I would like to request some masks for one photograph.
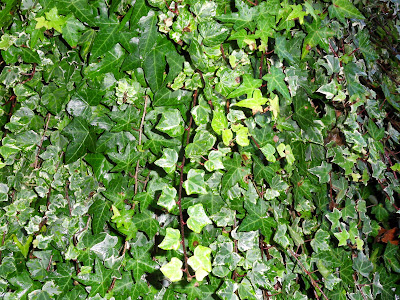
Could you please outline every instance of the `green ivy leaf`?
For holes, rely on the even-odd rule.
[[[308,170],[309,172],[315,175],[319,178],[319,182],[321,183],[325,183],[329,182],[330,178],[330,173],[332,169],[332,165],[323,161],[321,165],[322,166],[317,166],[312,168]]]
[[[369,259],[367,258],[363,252],[359,252],[356,258],[353,259],[354,264],[353,265],[353,269],[363,276],[368,278],[370,273],[373,271],[373,265]]]
[[[267,81],[267,87],[268,89],[271,93],[276,90],[282,94],[287,100],[291,99],[289,92],[289,91],[284,80],[285,76],[282,70],[281,69],[274,66],[271,66],[270,71],[271,72],[263,76],[263,79]]]
[[[162,192],[158,200],[157,204],[165,208],[169,211],[171,211],[176,205],[176,198],[177,192],[175,188],[166,186],[164,188],[163,186]]]
[[[335,17],[343,23],[344,21],[345,23],[345,18],[347,18],[365,19],[365,18],[355,6],[348,0],[333,0],[332,4],[328,7],[330,17],[335,19]]]
[[[178,153],[174,150],[173,149],[165,148],[163,151],[163,156],[159,159],[155,161],[155,164],[163,168],[167,173],[171,173],[175,171],[176,169],[176,164],[178,160]]]
[[[187,179],[183,184],[184,189],[185,188],[186,192],[188,195],[195,194],[207,194],[207,191],[205,187],[204,177],[205,173],[204,171],[195,169],[192,169],[188,171]]]
[[[65,155],[65,160],[67,164],[75,161],[84,155],[88,151],[95,151],[96,140],[96,136],[92,129],[85,119],[81,117],[75,117],[62,131],[65,136],[69,138],[70,142],[67,148]]]

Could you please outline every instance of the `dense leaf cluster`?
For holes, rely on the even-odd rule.
[[[397,153],[400,137],[399,2],[395,0],[309,0],[305,1],[183,0],[172,2],[161,0],[21,0],[2,0],[0,4],[0,127],[0,299],[385,299],[393,299],[400,294],[398,283],[400,278],[399,226],[400,160]]]

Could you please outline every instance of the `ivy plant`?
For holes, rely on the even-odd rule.
[[[399,207],[400,79],[400,8],[398,0],[181,0],[177,1],[151,0],[1,0],[0,5],[0,249],[0,299],[367,299],[395,299],[400,297]]]

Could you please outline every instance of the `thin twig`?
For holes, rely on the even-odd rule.
[[[38,146],[37,153],[35,159],[34,165],[34,169],[37,169],[38,165],[39,157],[40,153],[44,140],[50,119],[51,114],[49,112],[47,115],[47,118],[43,134],[41,138],[40,142]]]
[[[226,63],[226,56],[224,51],[223,44],[220,45],[220,50],[223,58]]]
[[[81,233],[87,230],[89,226],[89,224],[91,220],[91,216],[89,215],[88,214],[88,219],[86,223],[85,227],[80,230],[73,235],[73,240],[74,246],[76,246],[78,242],[77,236]]]
[[[146,113],[147,105],[147,96],[145,96],[145,100],[142,117],[140,126],[139,131],[139,136],[138,145],[140,146],[142,141],[143,127],[145,117]],[[138,159],[136,166],[134,178],[135,180],[135,184],[134,193],[136,196],[138,189],[138,176],[140,159]]]
[[[52,189],[52,184],[54,181],[54,177],[58,170],[59,164],[60,166],[60,161],[61,161],[64,154],[64,151],[62,151],[60,156],[60,160],[58,162],[56,166],[54,175],[53,176],[52,182],[50,183],[49,188],[47,194],[47,210],[48,210],[50,203],[50,196]]]
[[[108,290],[107,289],[107,293],[109,293],[114,288],[115,284],[117,278],[115,277],[114,276],[111,284]],[[125,241],[121,255],[122,256],[124,256],[127,249],[127,246],[130,244],[126,241]],[[121,267],[120,265],[118,269]]]
[[[1,247],[2,246],[3,246],[5,242],[6,232],[6,230],[5,230],[2,235]],[[0,248],[0,265],[2,262],[2,251]]]
[[[183,212],[181,203],[182,197],[182,193],[184,177],[183,171],[185,164],[186,159],[185,155],[183,155],[182,162],[180,166],[179,165],[180,171],[180,179],[178,193],[178,198],[177,203],[179,210],[180,225],[181,239],[181,243],[183,248],[184,258],[184,264],[185,268],[184,270],[187,275],[187,279],[190,281],[193,276],[190,274],[188,264],[187,262],[188,258],[186,250],[186,248],[184,236],[184,227],[185,223],[183,217]],[[190,116],[189,123],[187,129],[186,127],[187,135],[186,140],[186,144],[185,146],[189,144],[190,137],[190,133],[193,120],[193,116],[191,114]],[[192,107],[195,107],[196,105],[197,100],[198,92],[196,89],[193,96],[193,100]]]
[[[259,71],[259,79],[262,79],[263,75],[262,73],[263,61],[265,53],[264,50],[261,54],[260,62]]]
[[[47,272],[50,271],[52,263],[53,255],[51,255],[49,261],[48,265],[46,269]]]
[[[246,0],[247,2],[255,6],[257,6],[257,3],[253,2],[249,0]]]
[[[290,249],[287,250],[290,252],[290,253],[295,259],[301,267],[303,270],[309,277],[312,285],[320,291],[323,296],[325,300],[329,300],[328,298],[321,288],[317,283],[312,277],[309,271],[307,271],[303,264],[300,261],[297,257],[295,253]]]
[[[260,146],[253,136],[250,135],[250,137],[253,141],[259,150],[261,147]]]
[[[30,76],[28,78],[21,82],[19,83],[21,84],[25,84],[27,82],[32,80],[36,72],[36,65],[38,64],[34,63],[33,64],[33,68],[31,72],[32,73],[22,73],[22,75]]]
[[[72,216],[71,201],[70,203],[69,192],[69,184],[70,184],[68,180],[67,181],[65,187],[65,196],[67,200],[69,212],[69,216],[71,217]]]

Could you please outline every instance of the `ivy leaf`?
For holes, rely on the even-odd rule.
[[[99,293],[103,297],[104,297],[111,283],[112,278],[111,273],[112,275],[112,270],[106,269],[103,264],[97,258],[95,261],[95,265],[94,269],[95,273],[90,273],[89,276],[81,275],[73,276],[76,280],[86,285],[91,286],[91,290],[90,291],[89,296],[92,297]]]
[[[267,81],[268,85],[267,86],[268,89],[271,93],[276,90],[282,94],[286,99],[290,100],[291,98],[289,92],[289,91],[284,80],[285,76],[282,70],[281,69],[274,66],[271,66],[270,71],[271,72],[263,76],[263,79]]]
[[[224,130],[228,128],[228,121],[225,114],[225,113],[226,112],[219,107],[217,108],[215,108],[213,112],[213,118],[211,124],[212,127],[215,132],[219,135],[221,135],[223,131]]]
[[[110,211],[111,206],[109,202],[109,201],[102,200],[98,199],[91,205],[88,212],[92,215],[92,229],[95,234],[101,233],[103,230],[106,223],[111,217],[112,213]]]
[[[348,0],[333,0],[332,4],[328,7],[329,14],[331,18],[336,18],[343,23],[345,22],[345,18],[364,19],[366,19],[365,18],[355,6]]]
[[[224,15],[218,16],[217,19],[223,22],[234,24],[233,28],[237,31],[238,31],[243,28],[247,28],[251,31],[254,31],[255,27],[255,25],[253,21],[253,19],[256,15],[256,8],[251,8],[245,3],[239,0],[235,0],[235,6],[238,10],[240,12],[236,13],[232,13]]]
[[[118,41],[119,37],[119,23],[110,22],[107,26],[101,27],[94,40],[91,54],[92,60],[96,59],[100,56],[104,54],[115,46]]]
[[[173,149],[165,148],[163,151],[163,156],[159,159],[155,161],[155,164],[163,168],[167,173],[171,173],[175,171],[176,167],[176,164],[178,160],[178,153],[174,150]]]
[[[175,137],[180,136],[184,133],[183,121],[182,117],[178,109],[168,109],[162,113],[162,117],[161,117],[160,121],[156,127],[156,129],[168,134],[171,137]]]
[[[158,247],[165,250],[172,250],[170,249],[176,250],[180,247],[181,241],[181,237],[180,233],[178,229],[168,228],[166,230],[166,236],[165,236],[163,241],[160,243]]]
[[[334,208],[332,213],[327,214],[326,216],[328,220],[332,223],[332,225],[331,229],[337,229],[335,228],[339,227],[339,220],[341,219],[342,215],[341,211],[340,211],[336,208]]]
[[[280,35],[275,38],[275,52],[281,60],[282,60],[286,59],[288,62],[293,63],[294,61],[294,59],[292,55],[288,50],[288,46],[289,47],[287,39],[283,36]]]
[[[117,123],[113,127],[111,131],[114,132],[126,131],[130,132],[132,128],[132,126],[138,126],[139,114],[137,109],[136,109],[131,105],[130,105],[124,110],[116,110],[109,113],[110,118]]]
[[[321,165],[322,166],[317,166],[307,170],[309,171],[309,172],[315,175],[319,178],[319,182],[321,183],[325,183],[329,182],[330,178],[330,175],[329,175],[332,170],[332,164],[330,164],[325,161],[323,161]]]
[[[93,13],[91,8],[87,1],[83,0],[71,0],[73,1],[65,0],[57,0],[57,8],[58,8],[60,12],[66,11],[67,12],[72,12],[80,21],[85,22],[90,26],[94,26]]]
[[[130,252],[133,258],[128,259],[125,268],[132,271],[134,278],[136,282],[140,280],[141,276],[145,273],[150,273],[155,271],[157,267],[157,263],[152,260],[149,252],[152,247],[151,243],[141,246],[135,245],[130,248]]]
[[[258,199],[256,206],[250,203],[246,203],[246,210],[248,214],[244,219],[239,227],[239,231],[247,231],[260,230],[262,234],[266,237],[270,237],[272,234],[272,229],[277,225],[273,218],[266,215],[267,206],[264,200]]]
[[[70,142],[67,148],[65,155],[65,160],[67,164],[75,161],[81,157],[85,154],[87,150],[95,152],[96,138],[95,134],[89,126],[86,120],[81,117],[75,117],[62,131],[65,136],[69,138]]]
[[[76,47],[80,38],[80,32],[82,32],[85,28],[85,26],[75,18],[73,16],[69,16],[66,20],[66,21],[61,30],[63,37],[72,48]]]
[[[143,210],[141,214],[135,214],[132,219],[132,220],[137,228],[138,229],[146,233],[150,237],[148,238],[153,238],[158,231],[159,229],[159,225],[158,221],[154,218],[152,212],[151,212],[147,210]]]
[[[175,257],[172,257],[170,262],[161,267],[161,271],[170,281],[175,282],[181,280],[183,275],[182,269],[181,269],[183,264],[182,261]]]
[[[188,228],[192,230],[197,233],[200,233],[204,226],[209,225],[207,224],[212,224],[212,222],[205,213],[204,209],[202,204],[195,204],[197,205],[190,206],[187,211],[189,216],[187,223]]]
[[[233,91],[228,95],[228,98],[236,98],[244,94],[245,94],[249,97],[252,95],[255,90],[259,88],[262,84],[262,80],[258,79],[254,79],[253,77],[248,74],[244,74],[243,76],[243,80],[242,84]]]
[[[195,248],[194,252],[194,256],[193,256],[188,259],[188,263],[192,268],[195,272],[196,278],[199,282],[203,280],[205,276],[207,276],[210,271],[211,273],[211,249],[207,247],[201,246],[203,245],[199,245]]]
[[[242,159],[239,153],[234,153],[234,154],[233,158],[229,160],[224,162],[224,166],[226,167],[227,171],[224,175],[222,179],[222,192],[224,193],[226,192],[237,183],[243,183],[244,185],[244,180],[245,176],[249,174],[250,172],[248,168],[241,165],[242,161]]]
[[[226,279],[223,284],[217,292],[217,295],[223,300],[239,300],[238,296],[235,293],[238,288],[238,284],[232,280],[230,279]]]
[[[162,192],[158,200],[157,204],[165,208],[169,211],[171,211],[176,205],[176,198],[177,192],[175,188],[174,187],[170,187],[167,186],[163,187]]]
[[[275,162],[276,160],[274,154],[276,151],[275,147],[274,147],[270,144],[268,144],[261,148],[260,149],[261,151],[264,155],[267,160],[271,162]]]
[[[319,229],[316,233],[313,239],[310,244],[311,244],[311,246],[316,252],[329,250],[330,248],[328,243],[329,241],[329,233],[321,229]]]
[[[367,258],[363,252],[359,252],[356,258],[353,259],[353,269],[363,276],[367,278],[369,277],[369,275],[373,270],[373,265],[371,261]]]
[[[297,5],[290,5],[291,9],[292,7],[292,12],[288,15],[287,20],[291,20],[298,19],[301,25],[302,24],[304,23],[304,18],[307,14],[307,12],[303,11],[303,6],[299,4]]]
[[[350,235],[346,229],[342,229],[342,230],[343,231],[334,233],[335,237],[337,238],[339,242],[338,246],[345,246],[347,245],[347,241],[350,237]]]
[[[252,109],[253,115],[257,113],[258,112],[263,112],[263,110],[262,105],[266,105],[265,104],[268,100],[267,98],[263,98],[262,95],[261,90],[257,89],[253,91],[252,98],[250,98],[243,100],[231,105],[232,106],[236,106],[248,108]]]
[[[204,171],[195,169],[192,169],[188,171],[187,179],[183,184],[184,189],[185,188],[186,192],[188,195],[195,194],[207,194],[207,191],[205,187],[204,177],[205,173]]]
[[[334,32],[327,26],[321,25],[322,21],[319,17],[318,19],[314,20],[311,24],[305,23],[305,25],[308,35],[305,37],[302,50],[302,59],[309,53],[310,49],[318,45],[327,52],[329,47],[328,40],[329,38],[334,36]]]
[[[130,145],[132,144],[128,142],[128,144],[124,150],[124,153],[114,152],[108,153],[109,158],[116,164],[112,170],[113,171],[124,171],[128,173],[128,172],[133,170],[137,161],[142,155],[142,153],[137,151],[135,147]]]

